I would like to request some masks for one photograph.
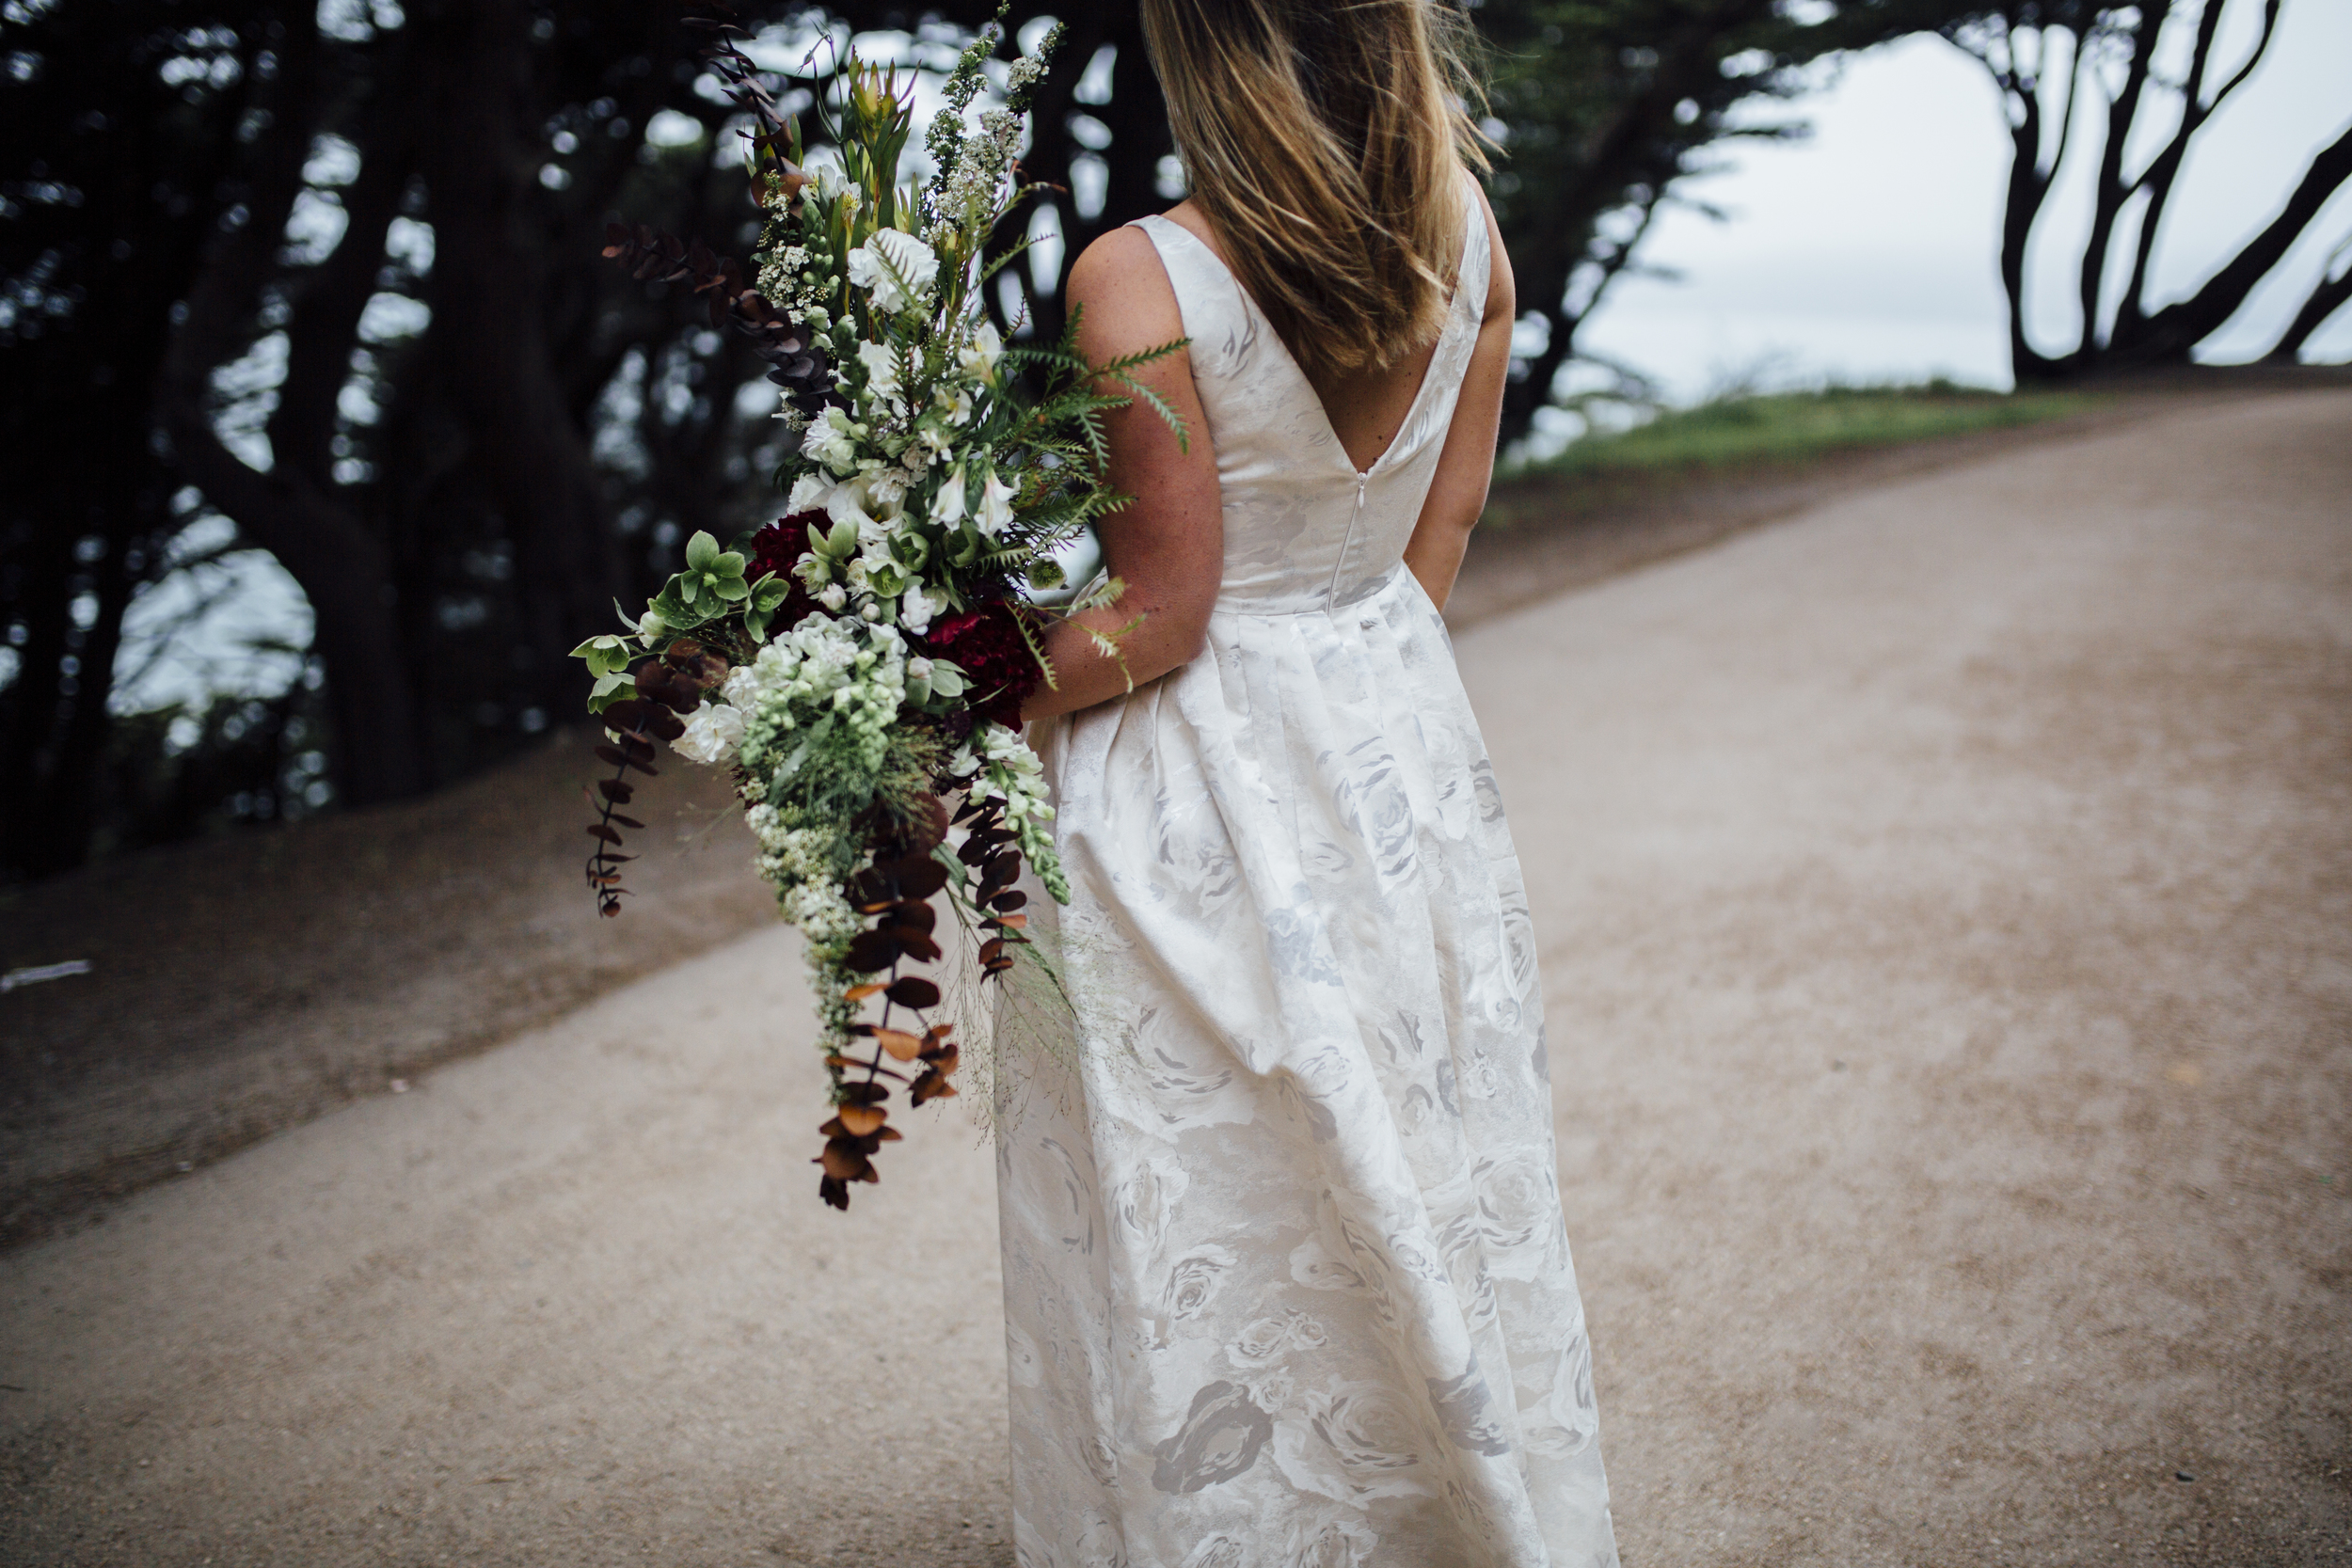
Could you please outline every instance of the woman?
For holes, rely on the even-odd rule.
[[[1075,1020],[1007,1085],[1000,1168],[1019,1561],[1025,1567],[1277,1568],[1614,1562],[1585,1336],[1556,1193],[1549,1081],[1527,901],[1492,777],[1438,616],[1486,496],[1515,310],[1509,269],[1468,163],[1480,163],[1432,0],[1142,0],[1147,35],[1195,195],[1169,213],[1104,236],[1075,262],[1067,287],[1094,363],[1185,337],[1190,349],[1146,372],[1189,436],[1137,405],[1110,420],[1110,481],[1138,499],[1101,531],[1121,600],[1059,629],[1050,651],[1059,677],[1025,713],[1055,785],[1072,903],[1033,933],[1061,969]],[[1090,639],[1140,619],[1114,659]]]

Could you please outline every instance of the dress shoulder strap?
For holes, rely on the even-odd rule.
[[[1177,299],[1186,336],[1191,340],[1190,356],[1196,380],[1237,373],[1250,363],[1258,345],[1262,320],[1242,287],[1212,247],[1180,223],[1160,214],[1151,214],[1128,225],[1141,230],[1153,243]]]
[[[1492,262],[1491,244],[1474,175],[1466,166],[1462,171],[1464,186],[1464,219],[1467,230],[1461,265],[1458,270],[1454,294],[1455,309],[1467,309],[1473,324],[1483,318],[1491,277]]]

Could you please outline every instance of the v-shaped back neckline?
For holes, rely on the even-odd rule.
[[[1368,467],[1357,468],[1321,397],[1285,341],[1264,322],[1266,335],[1273,341],[1280,359],[1312,406],[1343,465],[1359,485],[1369,481],[1395,451],[1403,435],[1413,426],[1429,396],[1445,341],[1456,327],[1454,318],[1471,250],[1477,237],[1471,226],[1481,221],[1474,203],[1465,202],[1465,236],[1453,290],[1448,295],[1445,323],[1433,345],[1415,394],[1396,430]],[[1252,317],[1263,322],[1263,312],[1216,248],[1183,224],[1161,213],[1136,221],[1140,225],[1165,226],[1205,253],[1226,278]]]

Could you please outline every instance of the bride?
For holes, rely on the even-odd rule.
[[[1122,598],[1058,629],[1049,650],[1059,677],[1024,714],[1054,785],[1071,905],[1030,901],[1074,1006],[1067,1037],[1023,1054],[999,1145],[1017,1551],[1024,1568],[1343,1568],[1614,1563],[1586,1336],[1557,1193],[1541,1000],[1526,897],[1496,786],[1438,616],[1486,493],[1515,309],[1509,268],[1470,166],[1483,166],[1434,0],[1142,0],[1147,36],[1194,195],[1170,212],[1105,235],[1075,261],[1067,289],[1096,364],[1184,336],[1190,348],[1143,372],[1191,437],[1137,405],[1111,420],[1110,482],[1138,499],[1101,531]],[[1112,659],[1089,638],[1141,620]]]

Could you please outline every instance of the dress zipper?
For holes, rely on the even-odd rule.
[[[1370,476],[1368,472],[1359,470],[1356,474],[1356,495],[1348,528],[1335,563],[1333,577],[1327,590],[1327,610],[1335,602],[1338,586],[1347,560],[1352,550],[1354,537],[1364,507],[1366,487]]]

